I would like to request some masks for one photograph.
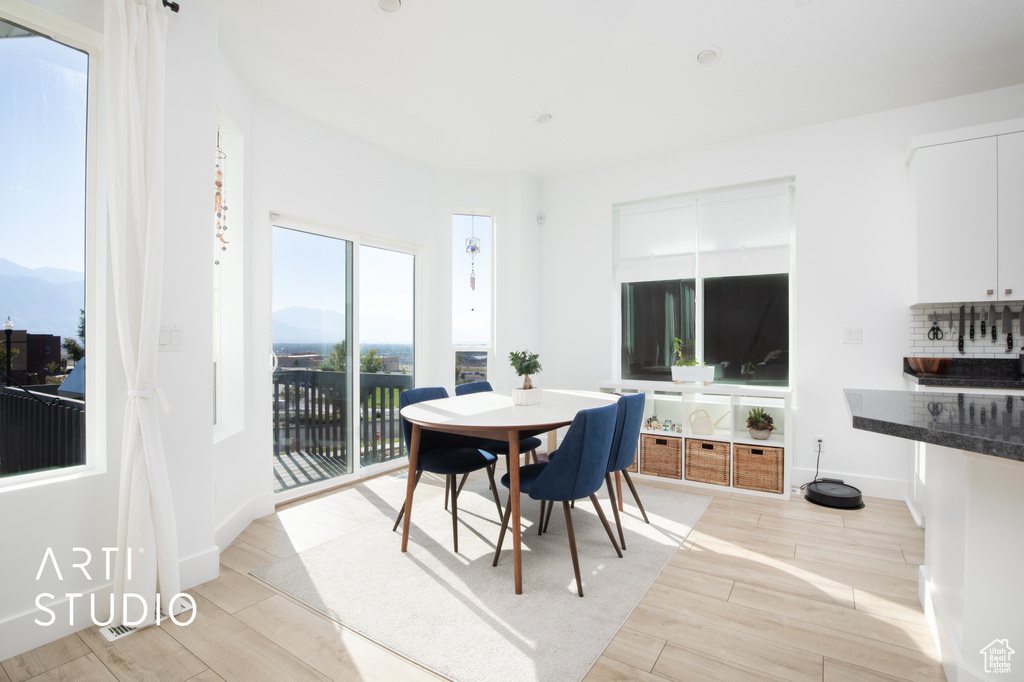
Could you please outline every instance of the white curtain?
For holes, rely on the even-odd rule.
[[[123,434],[117,534],[117,559],[114,573],[115,623],[138,623],[145,602],[147,622],[154,617],[157,593],[163,605],[180,592],[176,523],[159,425],[159,408],[163,401],[156,384],[163,262],[164,95],[167,19],[159,0],[105,0],[104,100],[107,176],[107,212],[117,327],[128,392]],[[121,612],[127,594],[127,608]]]

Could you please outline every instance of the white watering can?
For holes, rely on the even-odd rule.
[[[713,421],[707,411],[703,409],[698,409],[690,413],[689,418],[689,425],[691,433],[698,435],[709,435],[713,434],[719,423],[724,419],[729,416],[728,412],[722,415],[717,421]]]

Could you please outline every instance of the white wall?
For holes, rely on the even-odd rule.
[[[566,175],[546,181],[544,189],[548,220],[543,229],[542,267],[544,272],[543,346],[546,382],[588,389],[613,376],[619,352],[615,333],[619,299],[612,282],[612,204],[787,176],[796,176],[796,254],[792,274],[794,289],[791,382],[794,389],[794,482],[810,481],[815,468],[814,436],[826,437],[820,470],[859,486],[866,494],[900,499],[905,495],[910,444],[852,429],[842,393],[843,387],[903,389],[902,360],[914,287],[911,279],[914,242],[908,219],[908,184],[904,155],[911,135],[1018,117],[1024,112],[1024,86],[679,152],[591,172]],[[863,328],[863,344],[841,345],[843,327]]]

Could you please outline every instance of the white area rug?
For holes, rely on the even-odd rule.
[[[589,500],[578,501],[572,513],[585,597],[577,596],[563,513],[559,504],[553,512],[548,532],[538,538],[535,525],[540,503],[523,496],[524,529],[523,534],[523,595],[514,595],[511,533],[507,533],[498,567],[490,566],[501,523],[483,475],[473,474],[459,498],[459,555],[452,552],[451,518],[440,497],[415,501],[408,553],[400,553],[401,527],[392,533],[393,517],[372,522],[342,537],[253,571],[253,575],[314,609],[440,675],[463,682],[521,680],[580,680],[584,677],[710,503],[710,497],[641,486],[639,491],[651,524],[645,525],[627,490],[623,521],[627,547],[623,559],[618,558]],[[604,489],[597,495],[614,531],[614,521]],[[500,486],[503,504],[508,491]]]

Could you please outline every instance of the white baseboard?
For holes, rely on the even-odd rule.
[[[818,477],[834,478],[843,480],[845,484],[858,488],[864,496],[902,501],[906,499],[908,482],[904,479],[894,479],[864,476],[842,472],[826,471],[818,471]],[[791,471],[791,487],[798,487],[814,480],[814,470],[794,467]]]
[[[225,548],[230,545],[247,526],[255,519],[274,513],[275,505],[275,499],[273,494],[266,494],[248,502],[238,509],[218,526],[215,531],[215,542],[218,547]]]

